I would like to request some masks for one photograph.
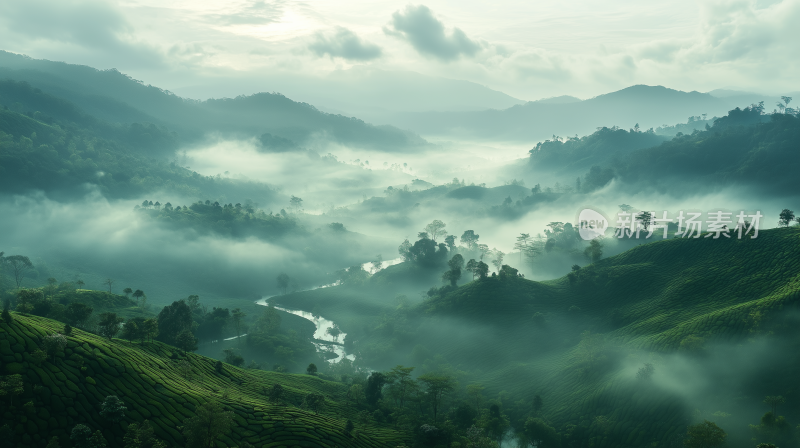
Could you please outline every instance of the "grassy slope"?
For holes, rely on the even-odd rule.
[[[757,239],[731,240],[669,240],[640,246],[581,270],[578,281],[573,285],[565,278],[540,283],[519,279],[489,279],[469,284],[450,294],[424,304],[429,312],[490,320],[507,326],[514,321],[524,325],[535,311],[565,315],[570,306],[579,306],[583,326],[603,333],[610,344],[628,352],[638,350],[666,353],[676,352],[686,336],[699,336],[711,342],[742,342],[753,334],[748,317],[753,310],[769,316],[799,302],[800,259],[794,256],[800,249],[800,232],[796,228],[762,231]],[[556,421],[578,423],[599,415],[609,415],[615,423],[608,432],[613,436],[624,437],[631,444],[670,439],[681,429],[686,410],[676,397],[653,390],[644,392],[636,388],[619,368],[588,376],[581,368],[577,344],[561,352],[505,365],[487,372],[483,380],[494,388],[529,394],[532,386],[548,391],[549,413]],[[558,328],[549,333],[558,336]]]
[[[235,412],[235,428],[223,438],[217,446],[236,446],[245,440],[257,447],[288,446],[318,447],[349,446],[371,447],[395,446],[402,441],[402,435],[386,427],[361,427],[357,437],[349,438],[342,431],[347,418],[355,420],[355,411],[345,400],[346,386],[309,376],[239,369],[226,364],[221,375],[214,371],[214,360],[193,353],[185,357],[172,347],[159,343],[132,344],[116,339],[109,341],[92,334],[75,330],[64,353],[58,356],[55,365],[49,360],[35,366],[30,357],[44,335],[61,330],[62,324],[48,319],[14,314],[15,322],[9,326],[0,322],[0,367],[4,374],[22,373],[25,383],[25,393],[16,399],[16,412],[4,405],[3,424],[8,423],[26,446],[44,446],[47,438],[57,435],[67,444],[68,431],[77,423],[84,423],[94,430],[101,429],[112,444],[121,445],[122,425],[106,422],[98,415],[101,401],[108,395],[118,395],[128,406],[128,422],[150,419],[156,430],[156,434],[171,446],[183,446],[184,440],[177,428],[196,406],[211,400],[221,401],[226,408]],[[287,389],[289,402],[299,403],[308,392],[321,392],[327,397],[325,409],[318,415],[291,405],[278,405],[269,402],[263,394],[263,389],[277,383]],[[179,374],[175,360],[188,359],[194,370],[194,378],[188,381]],[[34,402],[35,412],[20,412],[19,403]],[[229,398],[223,398],[220,390],[230,386]]]
[[[607,433],[610,441],[631,445],[670,440],[682,432],[689,410],[681,398],[655,389],[643,390],[622,367],[623,357],[648,353],[675,353],[686,336],[701,336],[709,343],[743,343],[754,334],[749,314],[757,310],[767,317],[799,302],[798,285],[800,267],[800,228],[763,230],[757,239],[672,239],[639,246],[580,270],[574,285],[565,277],[540,283],[519,278],[491,278],[471,282],[448,294],[425,301],[407,315],[409,321],[426,321],[411,331],[417,338],[406,345],[425,343],[432,353],[438,353],[495,392],[504,390],[521,399],[543,392],[546,412],[559,425],[571,423],[590,425],[594,416],[605,415],[614,421]],[[324,316],[347,324],[347,313],[354,309],[347,294],[332,288],[281,298],[287,306],[313,307]],[[588,369],[579,352],[580,332],[587,329],[603,334],[607,342],[609,362],[597,369]],[[389,311],[387,297],[382,297],[383,307],[375,306],[375,317]],[[537,325],[531,318],[537,311],[546,315],[546,323]],[[364,314],[371,310],[359,303]],[[579,307],[581,311],[568,311],[571,306]],[[376,330],[369,337],[381,338]],[[387,342],[396,336],[386,335]]]

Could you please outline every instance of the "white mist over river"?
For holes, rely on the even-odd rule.
[[[355,355],[351,354],[346,354],[343,346],[339,344],[346,338],[346,333],[341,332],[335,337],[328,333],[328,330],[336,326],[335,322],[313,314],[311,312],[275,306],[275,309],[299,316],[311,322],[315,325],[316,329],[313,336],[315,341],[313,342],[319,352],[332,351],[337,355],[336,358],[329,359],[328,362],[338,362],[344,358],[355,360]],[[374,270],[371,262],[363,263],[362,267],[369,272],[374,273],[393,265],[399,264],[403,261],[401,257],[391,260],[383,261],[380,269]],[[269,306],[268,300],[274,296],[265,296],[256,302],[257,305],[265,306]],[[336,286],[339,282],[308,289],[311,290]],[[334,344],[328,344],[316,341],[323,341],[331,342]]]

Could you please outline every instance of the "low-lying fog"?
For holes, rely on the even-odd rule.
[[[788,206],[780,199],[767,200],[743,188],[712,189],[706,190],[679,185],[663,190],[637,188],[614,182],[591,194],[564,194],[555,201],[519,208],[510,214],[500,206],[506,195],[514,202],[530,195],[532,185],[553,186],[554,177],[540,181],[524,169],[528,149],[499,143],[491,146],[443,141],[423,152],[393,153],[326,145],[326,155],[304,150],[280,153],[264,152],[254,140],[217,140],[181,151],[176,162],[204,174],[267,183],[281,192],[276,198],[226,198],[232,202],[252,201],[267,213],[278,213],[285,208],[311,236],[287,235],[270,242],[256,238],[234,239],[202,231],[172,228],[132,210],[139,200],[108,201],[95,191],[68,205],[37,194],[0,198],[0,248],[8,254],[20,253],[42,260],[37,264],[51,266],[53,272],[40,274],[65,281],[82,275],[90,287],[98,287],[106,277],[114,278],[120,290],[127,286],[153,291],[151,298],[162,303],[200,291],[220,297],[258,297],[275,292],[275,275],[285,271],[293,280],[292,288],[303,289],[331,281],[333,273],[352,264],[368,262],[380,254],[385,261],[397,257],[397,248],[405,238],[413,243],[426,224],[437,218],[445,222],[447,232],[458,237],[467,229],[480,235],[480,242],[508,254],[514,251],[515,238],[521,233],[542,234],[548,223],[555,221],[576,223],[580,210],[588,207],[601,212],[614,224],[620,204],[628,204],[637,210],[668,211],[673,218],[680,211],[760,211],[764,216],[760,228],[775,227],[779,211]],[[455,177],[464,183],[501,187],[478,199],[457,199],[445,194],[456,187],[425,191],[434,186],[450,184]],[[564,276],[572,261],[541,271],[523,265],[517,255],[505,259],[533,280]],[[210,198],[187,198],[164,192],[145,199],[183,205]],[[345,240],[319,232],[335,221],[356,234]],[[396,189],[409,188],[413,195],[403,203],[386,190],[391,186]],[[291,211],[289,196],[302,197],[301,210]],[[622,250],[606,239],[606,257]],[[526,174],[512,185],[509,173]],[[561,179],[564,186],[575,179]]]

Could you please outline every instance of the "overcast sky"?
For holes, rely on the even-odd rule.
[[[388,70],[410,70],[424,74],[476,82],[525,100],[568,94],[585,98],[636,84],[662,85],[682,90],[707,91],[718,88],[730,88],[777,94],[797,90],[800,49],[800,0],[726,1],[691,1],[557,0],[476,2],[470,0],[415,3],[374,0],[301,1],[131,0],[5,0],[0,3],[0,48],[29,56],[120,70],[146,82],[176,91],[184,87],[224,79],[312,78],[355,67]]]

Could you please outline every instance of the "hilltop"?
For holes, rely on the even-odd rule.
[[[100,119],[113,123],[149,122],[172,129],[185,141],[197,140],[214,131],[249,138],[268,133],[303,144],[318,138],[327,138],[338,143],[360,146],[379,146],[385,149],[403,149],[423,146],[428,143],[413,133],[390,126],[375,126],[353,117],[324,113],[310,104],[294,101],[278,93],[261,93],[201,101],[182,98],[166,90],[136,80],[114,69],[100,70],[91,67],[30,58],[0,50],[0,78],[27,82],[47,93],[67,100]]]
[[[696,92],[685,92],[661,86],[636,85],[585,100],[566,98],[542,101],[532,101],[500,110],[462,111],[394,114],[392,123],[425,135],[454,136],[492,140],[530,142],[542,141],[553,135],[568,136],[589,134],[599,127],[611,127],[618,126],[624,129],[633,128],[636,123],[644,129],[685,121],[686,117],[704,114],[710,116],[723,114],[732,107],[730,102],[707,94]],[[746,107],[749,103],[735,105]]]
[[[385,425],[358,423],[357,410],[346,398],[347,388],[344,384],[326,381],[311,375],[299,375],[242,369],[191,353],[184,353],[173,347],[157,342],[132,343],[116,339],[109,340],[74,328],[64,350],[44,360],[37,360],[34,354],[45,336],[62,331],[63,325],[50,319],[13,314],[14,323],[0,323],[0,368],[5,375],[21,374],[25,392],[13,398],[14,407],[4,400],[1,427],[7,423],[13,432],[13,442],[26,446],[44,447],[52,436],[57,436],[63,446],[70,446],[69,433],[77,423],[85,424],[93,431],[100,430],[113,446],[121,446],[126,424],[150,421],[157,437],[171,446],[184,446],[185,442],[179,428],[204,403],[217,402],[234,414],[233,430],[218,441],[217,446],[244,446],[248,443],[260,447],[284,446],[325,447],[343,446],[362,447],[396,446],[403,443],[405,436]],[[114,423],[99,416],[100,405],[107,395],[117,395],[128,409],[122,423]],[[325,403],[318,413],[299,406],[310,393],[324,394]],[[282,402],[270,401],[265,394],[274,384],[280,384],[285,392]],[[350,436],[344,430],[347,419],[357,423]]]

